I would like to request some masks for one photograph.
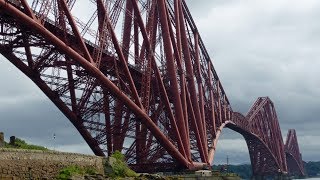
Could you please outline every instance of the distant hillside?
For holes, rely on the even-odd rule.
[[[305,164],[305,168],[308,175],[310,177],[320,176],[320,161],[316,162],[315,162],[309,161],[311,162],[306,162]]]
[[[252,177],[252,172],[251,165],[247,164],[243,164],[245,165],[230,165],[228,166],[228,170],[225,172],[232,172],[237,174],[243,179],[250,179],[251,175]],[[316,177],[320,176],[320,161],[318,162],[306,162],[305,165],[306,172],[309,178],[310,177]],[[225,171],[225,166],[223,165],[214,165],[213,168],[214,170]]]

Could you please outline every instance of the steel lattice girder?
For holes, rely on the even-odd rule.
[[[246,117],[233,112],[227,97],[184,0],[165,1],[161,0],[133,1],[135,0],[96,1],[56,0],[33,1],[19,0],[0,0],[0,53],[31,79],[68,118],[81,134],[95,154],[100,156],[109,155],[118,150],[125,154],[129,164],[137,171],[154,171],[183,168],[198,169],[213,163],[215,148],[223,127],[228,126],[236,129],[246,138],[252,160],[257,160],[255,168],[257,173],[272,172],[276,165],[282,172],[286,172],[280,128],[272,102],[267,98],[259,98]],[[89,19],[83,20],[82,16],[76,16],[77,10],[72,7],[88,6]],[[277,158],[272,165],[261,163],[259,159],[264,158]],[[276,145],[271,145],[271,137],[276,139]],[[263,156],[256,157],[259,151]]]
[[[288,132],[286,141],[285,146],[285,150],[289,174],[294,175],[305,176],[305,174],[304,163],[303,163],[301,154],[299,148],[296,132],[294,129],[289,129]]]
[[[248,112],[246,116],[244,116],[239,113],[234,113],[232,121],[234,124],[226,125],[230,128],[238,132],[243,135],[247,143],[248,148],[250,156],[253,173],[253,175],[257,176],[272,175],[280,173],[285,175],[287,172],[287,168],[285,156],[284,149],[281,133],[275,109],[271,100],[267,97],[258,98]]]
[[[209,143],[213,141],[217,128],[227,119],[231,118],[231,108],[223,89],[185,3],[181,1],[172,2],[166,1],[147,1],[143,2],[129,1],[102,2],[98,0],[96,6],[96,20],[98,24],[96,32],[96,43],[90,43],[82,33],[86,28],[81,29],[78,24],[78,20],[71,15],[70,3],[62,0],[39,4],[34,2],[31,6],[25,1],[1,1],[1,24],[6,28],[2,29],[2,38],[11,40],[1,42],[1,53],[38,85],[42,90],[72,122],[87,142],[96,155],[112,154],[115,150],[120,150],[126,154],[128,161],[132,164],[168,163],[176,162],[180,167],[200,168],[209,163],[208,151],[213,150]],[[122,41],[117,34],[116,29],[118,24],[125,26]],[[173,33],[181,34],[174,39]],[[118,21],[119,17],[123,17],[123,21]]]

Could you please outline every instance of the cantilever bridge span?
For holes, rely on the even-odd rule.
[[[294,129],[289,129],[285,145],[285,150],[286,158],[287,162],[288,172],[290,175],[294,175],[305,176],[306,174],[303,161],[302,158],[299,148],[298,144],[297,137],[296,133]]]
[[[109,155],[118,150],[125,154],[129,165],[137,171],[153,171],[184,168],[193,169],[200,169],[213,163],[216,145],[223,127],[228,127],[242,134],[247,142],[254,174],[287,173],[287,165],[284,146],[274,105],[268,97],[258,98],[246,116],[233,112],[228,99],[186,4],[184,0],[91,0],[87,1],[79,0],[0,0],[0,53],[33,81],[66,116],[74,125],[96,155],[103,156]],[[291,152],[290,146],[286,146],[286,152]]]

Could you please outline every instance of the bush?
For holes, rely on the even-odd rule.
[[[108,176],[113,178],[120,177],[136,177],[138,176],[136,172],[135,172],[129,168],[125,161],[125,156],[118,151],[115,151],[114,154],[111,155],[111,158],[113,158],[116,160],[113,162],[108,162],[111,164],[106,164],[106,166],[111,166],[112,170],[112,172],[107,174]]]
[[[97,173],[97,171],[93,168],[92,167],[82,168],[78,166],[68,166],[60,171],[57,177],[58,180],[64,180],[69,179],[73,176],[78,175],[82,176],[87,175],[93,175]]]

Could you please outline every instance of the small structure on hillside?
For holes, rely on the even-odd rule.
[[[0,132],[0,147],[3,147],[4,145],[4,133],[2,132]]]
[[[202,176],[200,177],[205,177],[212,176],[212,171],[208,170],[197,170],[199,171],[195,171],[195,175]]]
[[[9,144],[13,146],[15,146],[16,137],[15,136],[11,136],[10,139],[10,140]]]

